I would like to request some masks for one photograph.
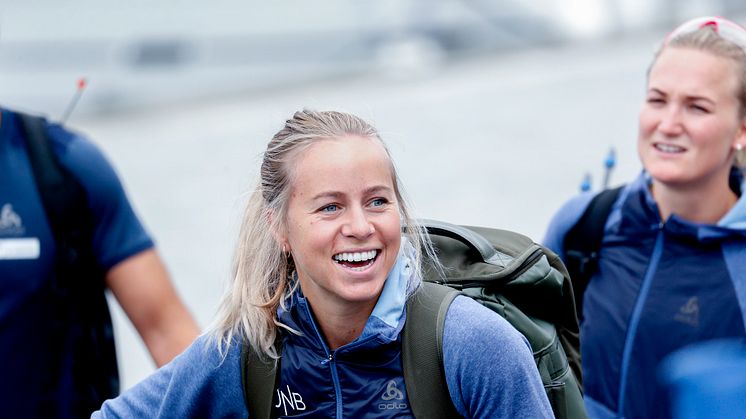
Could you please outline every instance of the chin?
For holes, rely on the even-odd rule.
[[[655,164],[650,165],[646,165],[646,172],[656,181],[663,183],[680,183],[686,180],[686,170],[678,167],[671,167],[671,165]]]
[[[365,302],[375,300],[377,300],[383,290],[384,281],[371,281],[371,283],[365,284],[357,284],[347,289],[343,296],[345,300],[352,302]]]
[[[673,187],[679,186],[683,186],[689,183],[692,180],[680,174],[675,174],[667,173],[657,174],[651,173],[651,177],[652,177],[654,181],[662,185]]]

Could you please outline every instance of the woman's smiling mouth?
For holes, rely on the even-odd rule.
[[[346,268],[356,271],[361,271],[374,263],[379,253],[378,249],[359,252],[346,252],[335,254],[332,259],[338,264]]]
[[[682,147],[670,144],[660,143],[655,143],[653,144],[656,150],[666,153],[674,154],[677,153],[681,153],[685,151],[686,151],[686,149]]]

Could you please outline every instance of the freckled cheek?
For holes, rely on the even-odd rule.
[[[394,214],[388,219],[385,224],[380,227],[383,231],[384,236],[386,241],[389,246],[393,246],[398,244],[401,239],[401,233],[400,218],[398,214]]]

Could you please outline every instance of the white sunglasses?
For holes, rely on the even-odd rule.
[[[706,16],[692,19],[680,25],[667,35],[663,44],[666,45],[673,39],[680,35],[696,31],[703,28],[708,27],[712,28],[720,37],[741,47],[746,53],[746,27],[740,25],[734,22],[724,18],[715,16]]]

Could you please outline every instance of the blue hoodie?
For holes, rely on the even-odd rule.
[[[300,291],[294,294],[287,309],[277,312],[281,321],[302,334],[285,334],[280,379],[273,402],[278,416],[357,418],[412,417],[402,375],[400,333],[405,321],[405,298],[409,272],[400,255],[384,286],[382,293],[361,335],[352,342],[332,352],[319,333],[308,302]],[[527,341],[504,318],[466,297],[458,296],[447,311],[443,345],[446,380],[452,401],[461,415],[472,418],[549,418],[553,416]],[[92,417],[202,418],[217,417],[248,417],[241,385],[240,342],[233,342],[223,360],[212,340],[203,336],[181,355],[120,397],[106,402]]]
[[[649,190],[650,177],[643,172],[638,179],[626,186],[613,206],[605,227],[597,272],[589,283],[583,298],[584,319],[581,325],[581,347],[586,407],[591,418],[670,418],[668,394],[658,377],[658,364],[671,352],[692,343],[719,338],[746,336],[746,198],[742,197],[723,219],[715,225],[692,223],[673,214],[665,223],[660,218],[658,208]],[[549,227],[544,244],[564,258],[563,240],[568,231],[577,221],[594,195],[583,194],[566,203],[554,217]]]

